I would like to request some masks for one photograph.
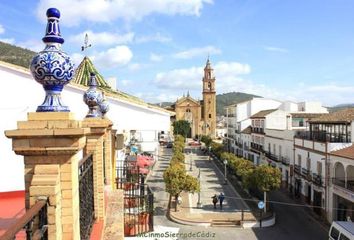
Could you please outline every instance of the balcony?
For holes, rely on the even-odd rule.
[[[255,143],[251,142],[251,150],[257,153],[264,152],[263,147],[262,145]]]
[[[322,180],[322,176],[315,173],[312,174],[312,179],[313,183],[319,186],[322,186],[323,182]]]
[[[251,133],[255,133],[264,134],[264,128],[254,127],[251,128]]]
[[[325,131],[297,131],[295,135],[295,138],[299,138],[301,139],[314,141],[321,142],[339,142],[344,143],[351,142],[350,136],[349,136],[345,134],[333,133],[329,133]]]
[[[301,170],[299,169],[301,169],[300,165],[296,165],[295,163],[294,168],[294,172],[300,175],[301,175]]]
[[[348,190],[354,192],[354,181],[347,180],[347,182],[342,178],[332,178],[332,184],[343,188]]]
[[[280,160],[278,156],[269,152],[266,152],[265,155],[266,157],[274,161],[279,162],[280,162]]]
[[[286,157],[281,156],[280,159],[282,163],[283,164],[287,166],[290,164],[290,160]]]
[[[311,172],[310,170],[306,168],[302,168],[301,170],[301,174],[303,177],[304,178],[308,180],[308,181],[312,181],[312,177]]]

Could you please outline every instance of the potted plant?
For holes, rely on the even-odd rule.
[[[143,225],[147,225],[149,221],[149,213],[147,212],[141,212],[140,214],[139,212],[138,218],[139,224]]]
[[[124,232],[125,236],[134,236],[136,233],[136,220],[134,219],[128,219],[125,221],[124,228]]]

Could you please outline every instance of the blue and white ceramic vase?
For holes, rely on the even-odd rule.
[[[109,110],[109,105],[108,101],[106,101],[105,97],[103,92],[102,91],[103,101],[99,103],[99,109],[102,115],[103,118],[105,115]]]
[[[45,37],[42,40],[46,45],[45,49],[34,56],[30,65],[30,68],[32,75],[36,81],[42,85],[46,93],[45,99],[41,106],[37,106],[37,112],[66,112],[70,111],[68,107],[63,105],[61,98],[61,93],[64,86],[70,82],[74,74],[74,64],[66,53],[61,50],[61,46],[64,42],[64,40],[61,36],[60,32],[59,23],[60,13],[58,9],[54,8],[49,8],[46,13],[48,20]]]
[[[100,114],[98,110],[99,106],[99,104],[103,101],[103,97],[101,93],[102,92],[97,91],[97,82],[95,76],[95,74],[91,73],[90,81],[89,84],[89,88],[85,93],[83,97],[83,99],[86,105],[88,105],[89,109],[89,111],[87,115],[86,114],[86,118],[99,117],[100,117]]]

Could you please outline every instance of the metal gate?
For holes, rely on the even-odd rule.
[[[151,190],[148,185],[144,183],[145,179],[144,175],[139,173],[139,168],[130,161],[125,161],[124,165],[117,168],[117,176],[116,183],[118,189],[124,189],[124,230],[125,236],[135,236],[140,234],[149,232],[153,231],[153,225],[154,205],[153,207],[154,196]]]
[[[94,221],[95,216],[94,215],[94,193],[93,170],[93,155],[91,154],[82,159],[79,163],[78,169],[79,173],[79,183],[80,217],[80,235],[82,240],[89,240],[91,232]]]

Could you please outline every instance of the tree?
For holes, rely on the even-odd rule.
[[[188,121],[184,120],[180,120],[173,122],[174,134],[175,135],[180,134],[184,137],[188,137],[187,136],[190,130],[190,123]]]
[[[205,143],[205,145],[207,148],[211,145],[212,141],[211,137],[209,136],[204,135],[201,137],[201,141]]]
[[[182,152],[178,151],[176,151],[175,153],[174,151],[172,158],[171,157],[171,162],[174,160],[178,161],[176,162],[184,163],[185,157],[185,156]]]
[[[164,180],[165,184],[165,191],[169,193],[170,195],[170,201],[168,202],[171,202],[171,197],[174,196],[175,198],[175,211],[177,211],[177,204],[178,198],[180,194],[182,191],[193,192],[199,191],[200,187],[197,179],[191,176],[187,175],[185,168],[183,164],[173,164],[168,167],[165,171],[163,175]]]
[[[253,180],[258,189],[264,192],[264,201],[266,204],[266,193],[272,190],[278,189],[280,188],[281,180],[281,173],[279,169],[271,166],[265,165],[260,165],[254,170],[253,175]],[[266,211],[266,206],[264,209],[265,213]]]

